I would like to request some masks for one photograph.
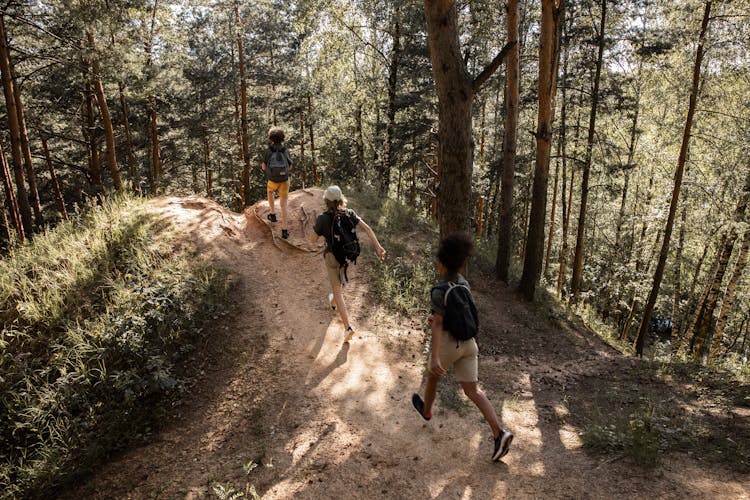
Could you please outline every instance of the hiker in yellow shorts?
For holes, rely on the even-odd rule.
[[[287,205],[290,182],[289,177],[292,166],[292,162],[287,148],[283,143],[285,136],[283,129],[279,127],[272,127],[269,131],[268,136],[270,144],[264,155],[261,167],[267,175],[267,195],[269,207],[268,221],[277,222],[274,200],[274,192],[278,191],[281,210],[281,237],[287,239],[289,235],[287,221]]]

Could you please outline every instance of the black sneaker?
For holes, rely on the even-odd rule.
[[[424,420],[429,421],[432,417],[426,417],[423,412],[424,408],[424,403],[422,399],[418,394],[414,393],[412,396],[412,403],[415,408],[419,413]]]
[[[277,222],[277,219],[275,214],[271,213],[267,215],[267,219],[272,222]]]
[[[282,229],[281,233],[281,237],[284,239],[288,239],[289,235],[288,230],[286,229]]]
[[[494,450],[492,456],[492,461],[498,461],[508,453],[510,445],[513,439],[514,435],[509,431],[502,429],[498,437],[494,439]]]

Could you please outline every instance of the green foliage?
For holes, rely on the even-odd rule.
[[[613,419],[611,415],[604,417],[597,412],[595,419],[583,428],[581,435],[584,446],[593,449],[604,451],[620,451],[635,463],[647,468],[652,468],[658,463],[662,445],[662,435],[675,431],[670,425],[670,419],[657,413],[657,407],[645,399],[636,411],[626,416],[617,416]]]
[[[437,239],[437,235],[433,227],[413,209],[390,199],[383,200],[377,197],[374,192],[354,192],[356,201],[353,205],[374,230],[380,242],[387,251],[385,264],[375,264],[369,267],[372,271],[371,293],[385,306],[391,310],[406,315],[413,315],[418,311],[424,311],[429,305],[429,291],[436,277],[431,250]],[[365,259],[375,262],[377,257],[365,254]]]
[[[87,469],[100,458],[145,438],[161,416],[157,402],[181,388],[176,363],[191,351],[204,333],[204,322],[220,313],[227,290],[226,273],[211,269],[184,251],[175,253],[168,237],[168,227],[148,213],[144,200],[116,198],[88,210],[73,221],[42,234],[0,262],[0,296],[3,304],[0,364],[0,392],[4,406],[0,419],[0,481],[12,496],[41,495],[55,485]]]

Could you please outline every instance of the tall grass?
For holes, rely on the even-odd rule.
[[[425,312],[429,307],[429,292],[437,276],[435,268],[433,251],[438,241],[437,229],[414,209],[390,199],[384,200],[371,191],[358,191],[353,193],[355,208],[373,228],[379,240],[388,253],[385,263],[371,265],[371,292],[376,300],[392,311],[405,315]],[[377,259],[373,256],[365,254],[364,258],[374,263]]]
[[[175,251],[168,224],[149,213],[143,199],[115,198],[35,237],[33,241],[0,260],[0,395],[0,491],[7,497],[47,495],[51,488],[81,473],[99,459],[142,439],[160,416],[156,402],[179,387],[175,366],[202,335],[206,320],[218,313],[227,290],[226,274],[199,262],[187,251]]]

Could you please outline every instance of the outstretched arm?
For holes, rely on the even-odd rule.
[[[376,254],[381,261],[384,260],[386,252],[384,248],[380,244],[374,232],[370,226],[360,219],[359,225],[363,228],[366,233],[375,247]]]

